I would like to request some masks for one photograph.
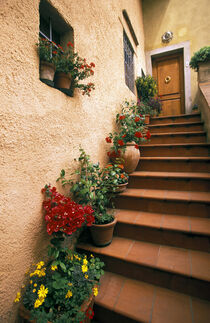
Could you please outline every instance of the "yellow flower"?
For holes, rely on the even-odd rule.
[[[44,301],[44,299],[37,299],[34,304],[34,308],[39,308],[37,307],[41,306]]]
[[[55,269],[56,271],[58,267],[56,266],[58,265],[53,265],[55,266],[51,265],[51,270],[55,271]]]
[[[95,257],[91,254],[90,256],[93,258]]]
[[[72,283],[68,283],[68,286],[72,286],[73,284]]]
[[[93,288],[94,297],[95,296],[99,295],[98,294],[98,288],[97,287]]]
[[[34,287],[37,287],[37,284],[35,282]]]
[[[86,273],[85,278],[88,279],[88,275]]]
[[[82,265],[82,272],[84,273],[88,271],[88,267],[86,265]]]
[[[30,284],[34,283],[32,282],[34,281],[30,280]]]
[[[44,265],[44,262],[43,261],[39,261],[41,262],[37,263],[36,267],[37,265],[37,269],[41,269]]]
[[[17,292],[16,297],[14,301],[15,303],[19,302],[21,297],[21,293],[19,292]]]
[[[36,291],[36,289],[33,289],[33,293],[37,292]]]
[[[66,298],[71,298],[72,297],[72,293],[69,289],[65,297]]]
[[[39,299],[44,298],[45,298],[48,292],[48,288],[44,288],[46,287],[43,285],[41,285],[39,290],[38,291]]]
[[[88,262],[87,259],[83,259],[83,265],[87,266]]]

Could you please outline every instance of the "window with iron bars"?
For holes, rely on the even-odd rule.
[[[128,38],[125,32],[123,32],[124,51],[124,62],[125,78],[125,82],[129,89],[134,93],[134,84],[135,86],[134,77],[134,51]]]

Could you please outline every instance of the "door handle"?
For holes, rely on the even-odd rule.
[[[166,76],[164,82],[165,80],[166,85],[167,84],[171,81],[171,77],[170,76]]]

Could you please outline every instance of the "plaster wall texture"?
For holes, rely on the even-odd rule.
[[[210,44],[210,11],[209,0],[185,0],[187,1],[179,0],[160,0],[156,1],[150,0],[143,0],[142,4],[143,10],[143,15],[145,38],[145,52],[149,51],[167,46],[189,41],[190,41],[190,56],[199,49]],[[198,91],[197,74],[194,70],[191,70],[191,81],[192,105],[196,103],[196,96]],[[173,39],[169,43],[163,44],[161,41],[161,36],[167,31],[173,31]]]
[[[125,84],[124,75],[123,37],[124,27],[133,45],[133,40],[122,14],[122,10],[126,9],[140,45],[134,48],[135,52],[135,71],[137,75],[141,68],[145,69],[143,22],[141,6],[141,0],[111,0],[107,1],[99,0],[51,0],[51,4],[57,9],[67,23],[73,27],[76,51],[89,62],[93,61],[95,65],[95,75],[87,80],[95,83],[96,90],[92,94],[90,98],[82,96],[80,92],[76,90],[73,98],[67,96],[63,93],[46,85],[39,80],[39,61],[35,44],[38,40],[39,28],[39,0],[1,0],[0,11],[0,58],[1,101],[0,112],[0,146],[1,150],[0,161],[1,184],[0,191],[1,236],[0,249],[1,258],[0,265],[0,323],[6,323],[17,322],[17,307],[13,301],[24,280],[24,274],[29,265],[43,258],[49,239],[45,230],[45,226],[41,210],[42,201],[41,188],[47,183],[54,184],[62,168],[73,170],[74,166],[73,159],[78,157],[80,144],[94,161],[99,161],[103,165],[107,160],[106,152],[109,148],[104,139],[110,131],[113,131],[115,116],[123,100],[136,98]]]

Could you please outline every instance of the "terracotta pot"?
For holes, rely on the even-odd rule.
[[[145,116],[145,124],[149,124],[150,122],[150,116],[151,115],[147,114]]]
[[[90,230],[92,238],[93,241],[96,246],[103,247],[109,245],[112,241],[114,228],[116,224],[117,220],[116,217],[113,222],[106,224],[93,224],[90,228]]]
[[[120,193],[118,192],[122,192],[126,190],[128,183],[127,181],[127,183],[119,184],[116,189],[115,192]]]
[[[66,89],[70,89],[72,76],[69,74],[68,74],[61,72],[56,72],[54,82],[56,88]]]
[[[126,144],[126,148],[125,152],[121,155],[123,162],[122,162],[124,166],[124,171],[129,174],[130,173],[134,172],[139,162],[140,156],[140,150],[135,148],[135,143],[133,142]]]
[[[21,319],[21,322],[19,323],[36,323],[36,320],[30,320],[30,311],[24,307],[25,306],[21,304],[19,308],[19,315]],[[89,307],[92,309],[94,304],[94,296],[92,293],[89,298],[83,302],[80,309],[82,312],[86,312]],[[91,320],[87,317],[86,316],[82,323],[90,323]],[[53,323],[49,321],[48,321],[48,323]],[[95,287],[98,287],[96,284]]]
[[[55,72],[55,67],[53,63],[45,62],[46,61],[41,61],[40,64],[40,79],[43,79],[53,81]]]

